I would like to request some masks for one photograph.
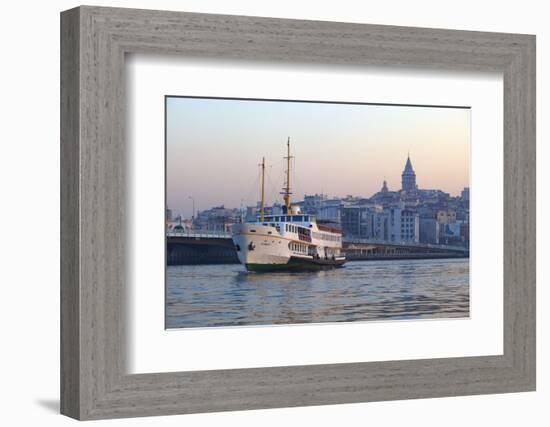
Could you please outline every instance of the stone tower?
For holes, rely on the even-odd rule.
[[[417,189],[416,182],[416,175],[413,169],[409,156],[408,155],[405,167],[402,173],[402,190],[406,192],[413,192]]]

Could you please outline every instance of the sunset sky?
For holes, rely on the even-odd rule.
[[[435,188],[457,196],[463,188],[469,186],[470,108],[453,108],[341,104],[186,98],[169,97],[166,102],[167,142],[167,205],[174,213],[191,217],[193,197],[198,211],[222,204],[231,208],[256,204],[260,196],[258,165],[264,155],[267,163],[266,194],[268,204],[282,199],[279,193],[282,187],[287,136],[291,141],[291,152],[295,157],[292,181],[294,201],[302,200],[304,194],[324,193],[330,197],[350,195],[369,197],[380,189],[385,178],[391,191],[401,188],[401,174],[409,152],[419,188]]]

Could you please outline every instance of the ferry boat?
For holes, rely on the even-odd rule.
[[[286,181],[282,192],[284,203],[281,215],[264,215],[265,157],[261,161],[261,197],[260,214],[256,221],[239,223],[232,226],[232,239],[240,261],[248,271],[270,271],[315,270],[342,267],[347,260],[342,252],[342,233],[340,229],[323,224],[318,224],[314,215],[302,213],[298,206],[292,206],[291,201],[290,180],[290,168],[292,156],[290,154],[290,137],[287,142],[287,156]]]

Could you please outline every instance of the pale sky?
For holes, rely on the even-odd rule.
[[[391,191],[400,189],[402,172],[409,152],[419,188],[440,189],[456,196],[469,184],[470,128],[470,108],[452,108],[369,105],[188,98],[169,97],[166,101],[167,144],[167,203],[174,213],[191,217],[193,197],[198,211],[222,204],[230,208],[256,204],[260,197],[259,164],[264,155],[267,163],[266,202],[282,201],[279,193],[283,185],[284,161],[287,137],[291,140],[291,154],[295,156],[291,181],[294,201],[302,200],[304,194],[324,193],[330,197],[350,195],[369,197],[380,189],[385,178]]]

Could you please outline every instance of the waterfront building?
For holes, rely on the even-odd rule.
[[[369,207],[370,206],[353,205],[341,207],[341,223],[343,235],[347,237],[362,238],[367,238],[367,232],[365,222],[361,219],[364,219],[364,214]]]
[[[352,238],[401,242],[410,242],[415,243],[419,242],[419,216],[417,212],[405,207],[403,203],[397,206],[387,208],[373,203],[367,203],[360,205],[342,206],[341,223],[343,232],[345,237]]]
[[[463,241],[461,236],[461,232],[462,224],[457,222],[452,223],[446,223],[441,226],[440,231],[440,243],[448,245],[455,245],[462,244]]]
[[[419,243],[439,244],[440,225],[436,219],[432,217],[420,217],[419,222]]]
[[[352,238],[369,239],[383,239],[388,240],[389,233],[388,220],[388,216],[380,205],[375,205],[373,202],[346,206],[341,207],[341,224],[344,236]]]
[[[461,197],[462,201],[469,202],[470,192],[469,187],[464,187],[464,188],[461,193]]]
[[[419,216],[417,212],[407,208],[396,207],[396,208],[389,208],[390,216],[390,240],[397,242],[404,242],[419,243]]]
[[[376,206],[366,214],[366,218],[368,226],[369,238],[376,240],[390,241],[390,213],[387,209],[383,209],[382,206]]]
[[[456,220],[460,222],[469,222],[469,210],[466,206],[466,208],[457,207],[456,210]]]
[[[225,208],[223,204],[197,213],[194,224],[197,228],[207,230],[224,232],[227,231],[230,226],[241,221],[241,211],[238,209],[233,209]]]
[[[437,213],[437,219],[440,225],[451,224],[456,223],[456,212],[451,210],[445,211],[447,210],[439,210]]]
[[[312,195],[304,195],[304,199],[301,204],[301,208],[304,213],[311,214],[317,214],[319,210],[322,206],[324,201],[327,200],[327,196],[323,194],[316,194]]]
[[[462,241],[468,244],[469,246],[470,234],[470,230],[469,223],[462,223],[460,229],[460,234]]]
[[[328,222],[339,224],[341,223],[341,214],[342,200],[334,198],[336,199],[328,199],[323,201],[320,208],[317,211],[317,221]]]

